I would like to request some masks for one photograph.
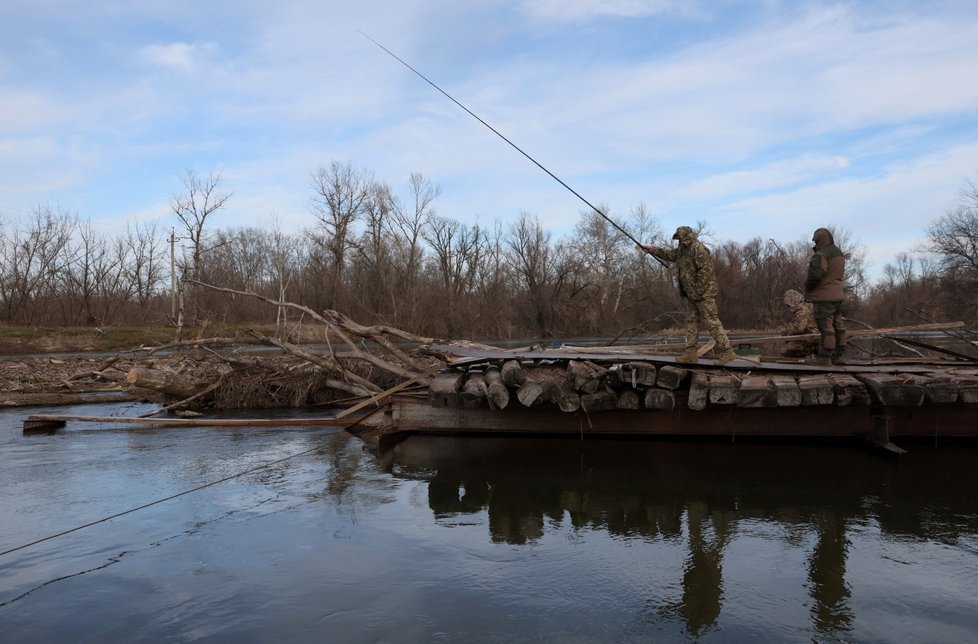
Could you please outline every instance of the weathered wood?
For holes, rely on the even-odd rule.
[[[186,398],[194,395],[207,387],[207,383],[200,382],[174,372],[142,367],[134,367],[129,370],[126,381],[130,386],[158,391],[182,398]]]
[[[959,383],[955,380],[944,374],[936,374],[932,377],[922,376],[915,377],[915,382],[923,387],[926,401],[936,404],[948,404],[957,402],[959,395]]]
[[[655,365],[651,363],[635,362],[630,362],[620,365],[620,372],[623,386],[629,386],[633,388],[642,387],[650,387],[656,384],[657,369]]]
[[[874,402],[886,406],[919,406],[923,403],[925,396],[924,387],[916,382],[915,377],[910,375],[870,374],[854,374],[858,379],[866,385]]]
[[[665,410],[674,410],[676,406],[675,393],[671,390],[656,388],[650,388],[645,391],[644,398],[644,407],[648,409]]]
[[[488,393],[484,375],[481,371],[475,370],[470,370],[467,374],[465,380],[459,393],[459,406],[464,409],[475,409],[487,405],[487,397]]]
[[[774,375],[770,379],[776,395],[776,403],[778,407],[795,407],[802,405],[802,394],[797,382],[793,376]]]
[[[257,427],[316,426],[347,426],[356,423],[359,419],[334,417],[328,418],[255,418],[247,419],[207,418],[203,417],[193,418],[158,418],[69,415],[30,415],[23,423],[23,434],[49,433],[58,428],[64,427],[67,422],[72,421],[108,424],[136,424],[146,426],[179,427],[244,427],[253,426]]]
[[[524,371],[518,360],[509,360],[503,363],[500,371],[502,379],[505,385],[510,388],[516,388],[522,386],[526,381],[526,376]]]
[[[832,383],[836,405],[841,406],[855,405],[864,406],[870,404],[870,397],[865,385],[851,375],[837,374],[832,374],[826,377]]]
[[[637,410],[641,408],[641,400],[637,391],[631,389],[627,389],[618,393],[617,404],[617,408],[620,409]]]
[[[815,376],[800,376],[798,379],[798,385],[802,395],[802,406],[808,406],[829,405],[834,402],[834,389],[833,384],[828,375],[819,375]]]
[[[700,411],[705,409],[709,400],[709,379],[706,373],[701,371],[693,372],[687,402],[687,406],[691,409]]]
[[[432,407],[442,407],[455,408],[459,407],[459,398],[458,393],[461,387],[464,373],[459,372],[448,372],[444,373],[439,373],[434,376],[429,386],[429,401]]]
[[[531,407],[540,404],[545,401],[543,399],[544,388],[542,384],[533,379],[527,378],[521,387],[517,390],[517,399],[524,407]]]
[[[724,405],[731,405],[737,403],[737,393],[739,386],[737,379],[730,375],[722,374],[709,374],[709,401],[711,404]]]
[[[973,372],[963,373],[956,370],[951,370],[948,375],[957,380],[958,384],[959,400],[960,403],[973,404],[978,403],[978,379]]]
[[[486,369],[485,376],[485,380],[487,387],[487,397],[491,408],[498,409],[504,409],[508,406],[510,399],[510,393],[504,382],[499,368],[495,366],[491,366]]]
[[[747,375],[741,382],[736,395],[736,403],[738,407],[758,408],[777,407],[777,392],[767,376]]]
[[[655,384],[659,387],[672,390],[678,389],[687,379],[689,372],[688,370],[668,365],[658,367]]]
[[[566,378],[572,388],[582,393],[594,393],[598,391],[601,385],[601,378],[604,374],[604,370],[597,369],[591,364],[585,361],[569,360],[567,366]]]
[[[603,390],[592,393],[581,394],[581,408],[586,412],[593,412],[617,409],[617,397],[614,392],[604,388]]]

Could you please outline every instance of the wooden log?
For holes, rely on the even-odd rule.
[[[777,375],[771,378],[771,382],[776,394],[776,403],[778,407],[793,407],[802,405],[802,394],[797,382],[794,377],[790,376]]]
[[[747,375],[741,382],[736,394],[736,403],[738,407],[751,408],[760,408],[777,407],[777,393],[767,376]]]
[[[464,409],[476,409],[487,405],[487,388],[484,375],[481,371],[475,370],[470,370],[467,374],[463,385],[459,393],[459,406]]]
[[[699,411],[705,409],[709,400],[709,378],[705,372],[698,371],[693,373],[687,401],[687,405],[690,409]]]
[[[540,404],[545,401],[543,399],[544,387],[540,382],[528,378],[517,391],[517,398],[522,405],[526,407],[531,407]]]
[[[601,378],[604,374],[604,370],[597,369],[591,364],[585,361],[569,360],[567,366],[566,377],[568,382],[573,389],[583,393],[596,393],[599,389],[601,385]]]
[[[142,367],[134,367],[129,370],[126,381],[131,386],[159,391],[168,395],[186,398],[194,395],[207,387],[207,383],[196,381],[178,373]]]
[[[637,410],[641,408],[641,400],[637,391],[633,389],[626,389],[618,394],[617,401],[617,409]]]
[[[644,398],[644,407],[649,409],[664,410],[671,410],[675,408],[676,404],[675,395],[672,390],[657,388],[650,388],[645,391]]]
[[[460,403],[458,393],[461,386],[464,374],[461,372],[447,372],[445,373],[439,373],[434,376],[429,386],[429,402],[432,407],[455,408],[459,407]]]
[[[801,405],[806,406],[828,405],[834,403],[834,389],[833,384],[829,377],[825,375],[815,375],[813,376],[800,376],[798,379],[798,384],[802,397]]]
[[[639,387],[650,387],[656,384],[657,369],[654,364],[641,362],[629,362],[621,365],[620,372],[623,386],[631,386],[633,389]]]
[[[657,374],[655,384],[659,387],[672,390],[678,389],[688,377],[688,370],[668,365],[659,367]]]
[[[508,406],[510,399],[510,393],[503,381],[500,369],[495,366],[491,366],[486,369],[485,376],[485,380],[487,387],[487,397],[490,407],[494,409],[504,409]]]
[[[738,380],[732,376],[724,374],[709,374],[709,401],[711,404],[724,405],[731,405],[737,403]]]
[[[916,382],[913,375],[873,374],[861,373],[854,376],[866,385],[874,403],[886,406],[907,406],[914,407],[919,406],[923,403],[925,396],[924,387]]]
[[[835,405],[840,406],[857,405],[864,406],[870,404],[870,396],[865,386],[858,380],[852,376],[847,374],[832,374],[827,377],[832,384],[835,398]]]
[[[517,360],[507,360],[502,366],[500,371],[502,380],[505,385],[510,388],[516,388],[522,386],[526,380],[526,375],[520,364]]]
[[[592,393],[581,394],[580,398],[581,402],[581,408],[586,412],[593,412],[617,409],[618,400],[616,394],[612,391],[608,389],[605,389]]]

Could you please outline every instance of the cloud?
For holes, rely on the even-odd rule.
[[[174,43],[149,45],[140,49],[139,58],[153,65],[180,72],[194,72],[217,49],[213,43],[193,44],[182,42],[172,42]]]
[[[696,3],[682,0],[524,0],[519,7],[522,12],[540,19],[573,22],[595,17],[605,16],[633,18],[665,14],[691,15],[698,12],[695,8]]]

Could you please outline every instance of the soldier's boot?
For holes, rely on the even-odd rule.
[[[812,358],[809,362],[809,364],[823,366],[828,366],[833,364],[832,354],[832,350],[820,349],[817,355]]]
[[[837,347],[833,352],[831,356],[831,364],[838,365],[843,365],[847,364],[845,356],[846,351],[846,347]]]
[[[677,362],[683,363],[694,364],[698,362],[699,358],[698,352],[695,347],[687,350],[676,358]]]
[[[729,348],[721,353],[717,359],[716,358],[715,364],[721,366],[725,365],[733,360],[737,358],[737,354],[731,349]]]

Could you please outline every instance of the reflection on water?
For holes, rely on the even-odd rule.
[[[901,462],[852,447],[511,438],[412,437],[386,454],[375,454],[357,440],[336,429],[202,428],[170,430],[76,424],[53,436],[22,437],[18,412],[0,411],[0,552],[189,490],[193,492],[0,557],[0,621],[5,641],[350,641],[764,641],[970,641],[978,630],[974,613],[978,567],[978,450],[972,447],[915,448]],[[111,414],[82,409],[65,413]]]
[[[575,529],[604,530],[615,536],[683,542],[686,552],[681,578],[682,598],[672,609],[684,618],[689,635],[700,635],[716,624],[724,603],[724,551],[742,526],[766,525],[769,537],[788,546],[809,534],[814,541],[806,564],[810,614],[815,633],[844,638],[853,625],[846,561],[850,543],[849,528],[875,524],[884,539],[936,540],[951,544],[978,534],[978,479],[973,466],[974,449],[936,451],[924,448],[904,465],[866,452],[844,448],[663,442],[579,442],[557,439],[521,439],[414,437],[396,447],[391,457],[395,475],[428,481],[428,503],[436,518],[487,511],[490,540],[523,545],[543,537],[547,527],[569,522]],[[768,540],[762,548],[779,547]]]

